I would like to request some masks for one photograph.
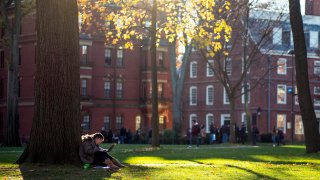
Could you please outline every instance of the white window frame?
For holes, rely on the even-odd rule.
[[[190,106],[194,106],[197,105],[197,87],[195,86],[191,86],[190,89],[189,94],[190,92],[189,96],[190,100],[189,99],[190,103]],[[192,100],[193,98],[193,94],[192,93],[194,89],[195,91],[195,102],[194,104]]]
[[[247,84],[248,88],[247,86],[248,92],[248,104],[249,104],[251,100],[250,85],[248,82]],[[241,97],[242,104],[246,103],[245,102],[245,101],[244,86],[244,84],[241,91],[242,94]]]
[[[232,59],[230,58],[226,58],[224,61],[224,68],[228,76],[230,76],[232,73]]]
[[[111,97],[111,81],[104,81],[104,96],[107,97]],[[107,90],[109,93],[110,94],[106,94]]]
[[[231,117],[230,114],[221,114],[220,126],[222,126],[223,125],[226,118],[226,117],[230,117],[229,118],[231,121]]]
[[[316,75],[320,75],[320,61],[314,61],[314,74]]]
[[[197,115],[195,114],[190,114],[189,117],[189,128],[192,128],[193,124],[192,125],[193,116],[195,119],[197,123]]]
[[[88,80],[86,79],[82,79],[81,82],[81,95],[84,96],[88,95],[88,87],[87,89],[88,85],[87,87]]]
[[[223,90],[223,103],[226,104],[230,104],[230,100],[228,96],[225,88],[223,88],[224,92]],[[228,100],[228,101],[227,102],[227,100]]]
[[[111,127],[110,126],[110,122],[111,118],[110,115],[106,115],[104,116],[104,120],[103,124],[106,131],[108,131]],[[109,129],[106,129],[105,126],[108,122],[108,125]]]
[[[283,58],[279,58],[277,62],[277,74],[280,75],[286,75],[287,73],[287,59]],[[284,68],[283,66],[284,71],[282,72],[281,73],[281,68],[280,68],[282,64],[284,64]]]
[[[314,106],[320,106],[320,98],[316,98],[315,96],[320,96],[320,87],[319,86],[315,86],[314,89]]]
[[[137,130],[141,128],[141,115],[137,115],[135,118],[135,130]]]
[[[273,44],[278,45],[282,45],[282,28],[275,27],[274,29],[273,27],[273,33],[272,40]]]
[[[211,59],[207,61],[209,62],[206,63],[206,68],[207,66],[206,71],[206,76],[209,77],[213,77],[214,75],[214,71],[210,68],[210,64],[213,68],[214,66],[214,60]]]
[[[283,124],[284,122],[283,126],[283,130],[282,128],[284,134],[285,132],[286,134],[286,122],[287,124],[286,118],[286,114],[284,114],[278,113],[276,119],[276,127],[279,128],[278,120],[278,116],[284,116],[284,121]]]
[[[213,85],[208,85],[206,88],[206,105],[213,105],[214,103],[214,89]],[[212,93],[211,94],[212,98],[210,102],[209,95],[210,97],[209,90],[211,87],[212,89]]]
[[[213,120],[214,122],[214,115],[211,113],[207,114],[206,115],[206,133],[210,133],[210,125]],[[210,121],[209,117],[213,117],[212,118]]]
[[[246,121],[246,114],[244,111],[241,115],[241,125],[244,124],[246,125],[247,124]]]
[[[277,87],[277,94],[276,101],[277,99],[277,104],[287,104],[287,86],[284,84],[278,84]],[[284,88],[284,94],[285,92],[284,97],[284,102],[282,102],[278,101],[279,90],[279,86],[280,87],[283,86]]]
[[[295,123],[294,126],[295,134],[299,135],[303,135],[304,133],[304,129],[302,120],[302,116],[300,115],[295,115],[294,119],[295,117],[294,122]],[[298,132],[296,126],[298,118],[299,116],[300,118],[299,119],[301,120],[298,120],[302,123],[300,125],[302,126],[300,128],[302,129],[301,132]]]
[[[197,76],[197,62],[196,61],[192,61],[190,64],[190,78],[196,78]]]
[[[309,43],[311,49],[312,48],[317,48],[319,47],[318,43],[319,45],[319,32],[317,31],[310,31],[310,45]]]

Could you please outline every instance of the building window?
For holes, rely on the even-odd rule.
[[[107,66],[111,66],[111,49],[105,49],[105,65]]]
[[[158,97],[160,98],[164,98],[164,83],[158,83]]]
[[[193,87],[195,86],[191,87],[190,88],[190,105],[197,105],[197,87]]]
[[[280,45],[282,44],[282,28],[273,28],[273,39],[272,37],[273,44]]]
[[[212,68],[214,67],[214,61],[212,60],[208,60],[207,64],[206,75],[207,77],[211,77],[214,76],[214,72]]]
[[[319,47],[318,42],[319,44],[319,33],[316,31],[310,31],[310,48],[317,48]]]
[[[230,104],[230,100],[228,95],[227,94],[226,90],[224,87],[223,100],[224,104]]]
[[[195,114],[190,114],[189,117],[189,128],[192,128],[193,124],[192,123],[193,120],[197,122],[197,115]]]
[[[165,56],[164,52],[159,52],[159,67],[164,67],[164,56]]]
[[[190,78],[196,78],[197,76],[197,62],[194,61],[190,63]]]
[[[19,55],[18,53],[19,62],[19,65],[21,65],[22,58],[21,57],[21,48],[19,48],[19,53],[18,51]]]
[[[232,63],[231,58],[226,58],[225,61],[224,65],[225,71],[227,74],[228,75],[230,76],[232,73]]]
[[[165,125],[166,117],[164,116],[160,116],[159,119],[159,131],[162,132],[164,132],[162,131],[166,128]]]
[[[105,115],[104,118],[104,128],[106,131],[110,129],[110,116],[109,115]]]
[[[248,95],[247,99],[248,97],[247,102],[250,103],[250,98],[251,100],[250,96],[251,98],[250,93],[251,95],[250,90],[250,84],[247,84],[247,88],[246,86],[247,92],[247,97]],[[243,84],[242,90],[242,94],[241,99],[243,105],[245,102],[245,88]]]
[[[206,88],[206,105],[213,105],[213,104],[214,98],[213,100],[214,96],[214,90],[212,85],[208,86]]]
[[[221,126],[224,125],[230,125],[230,123],[231,119],[230,114],[221,114]]]
[[[214,124],[214,119],[213,114],[209,113],[211,114],[207,114],[206,117],[206,132],[209,133],[210,133],[210,127],[211,123]]]
[[[314,105],[316,106],[320,106],[320,87],[314,87]]]
[[[290,30],[289,29],[287,30],[283,30],[282,35],[282,45],[284,45],[286,47],[290,47]]]
[[[278,59],[277,64],[277,74],[282,75],[286,75],[287,73],[287,59],[283,58],[279,58],[281,59]]]
[[[320,61],[314,61],[314,74],[316,75],[320,75]]]
[[[277,104],[286,104],[286,85],[277,85]]]
[[[304,134],[304,131],[302,119],[301,115],[295,115],[295,134]]]
[[[136,116],[135,121],[135,130],[137,130],[141,129],[141,116],[139,115],[140,116]]]
[[[81,64],[86,65],[89,63],[88,58],[88,46],[84,45],[82,46],[81,47]]]
[[[286,133],[286,115],[284,114],[277,114],[277,128],[283,130],[284,133]]]
[[[90,129],[90,116],[89,115],[85,115],[84,117],[83,115],[83,124],[82,124],[84,132],[85,131],[89,131]]]
[[[0,68],[4,68],[5,60],[4,51],[0,51]]]
[[[111,98],[111,82],[109,81],[105,81],[104,84],[104,94],[106,98]]]
[[[87,94],[87,80],[86,79],[82,79],[81,88],[81,94],[82,96],[86,96]]]
[[[123,80],[122,79],[118,79],[116,83],[116,98],[120,99],[123,98]]]
[[[123,50],[124,49],[118,49],[117,51],[117,55],[116,66],[119,67],[123,67],[124,65]]]
[[[116,129],[120,129],[123,125],[123,117],[121,116],[117,116],[116,119]]]
[[[241,124],[246,126],[247,122],[247,116],[245,112],[241,114]]]

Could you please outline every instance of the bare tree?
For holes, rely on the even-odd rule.
[[[235,103],[236,99],[244,95],[245,108],[246,112],[246,121],[248,132],[251,135],[251,128],[250,115],[248,111],[248,103],[249,99],[248,94],[251,90],[258,86],[271,69],[269,69],[262,55],[275,47],[269,44],[273,32],[273,28],[279,25],[283,16],[282,12],[278,13],[278,16],[274,19],[268,19],[263,21],[254,19],[254,17],[250,18],[250,13],[256,13],[255,8],[258,8],[253,2],[255,1],[241,1],[239,2],[234,2],[232,14],[226,16],[227,21],[233,28],[231,39],[230,41],[222,41],[223,46],[213,55],[210,54],[215,50],[211,47],[208,47],[200,49],[202,58],[213,72],[216,78],[222,85],[229,100],[230,120],[231,127],[230,134],[230,142],[236,142],[234,125],[236,121],[235,120]],[[242,65],[240,66],[232,66],[232,59]],[[256,75],[254,77],[250,77],[250,70]],[[262,8],[269,7],[265,3]],[[212,64],[207,60],[214,60]],[[234,73],[231,73],[231,66]],[[242,44],[242,48],[238,47]],[[263,48],[266,52],[262,52]],[[270,67],[274,69],[274,65]],[[263,11],[262,13],[259,15],[263,15]]]

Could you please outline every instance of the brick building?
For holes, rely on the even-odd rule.
[[[90,133],[100,131],[101,129],[117,131],[123,126],[128,129],[133,133],[138,129],[145,133],[151,128],[151,72],[150,53],[147,43],[142,43],[132,50],[127,50],[120,47],[110,46],[105,44],[102,37],[82,33],[79,40],[80,50],[80,73],[81,117],[83,133]],[[35,18],[35,13],[32,13],[23,18],[21,32],[19,70],[19,102],[20,124],[20,136],[27,139],[29,136],[32,124],[34,103],[34,95],[35,67],[36,57],[35,53],[36,45]],[[159,118],[160,133],[163,129],[172,127],[171,116],[171,98],[172,98],[169,66],[168,47],[166,43],[161,42],[157,52],[158,72]],[[6,111],[7,77],[6,58],[8,58],[8,49],[0,47],[0,108],[0,138],[4,133],[4,129],[6,125]]]
[[[264,45],[259,48],[259,52],[253,58],[258,59],[256,64],[253,64],[248,71],[247,80],[249,89],[260,79],[256,87],[248,93],[248,109],[252,124],[255,124],[260,129],[260,133],[271,133],[274,127],[283,129],[286,139],[289,140],[293,137],[295,141],[299,141],[303,140],[303,128],[297,96],[290,92],[296,88],[295,78],[293,70],[293,65],[294,55],[288,53],[293,47],[293,40],[290,26],[289,15],[285,14],[278,23],[274,23],[272,30]],[[208,63],[211,63],[215,68],[217,61],[213,58],[207,62],[203,60],[199,52],[195,48],[191,55],[187,70],[183,103],[183,118],[184,122],[183,129],[190,127],[193,119],[205,125],[208,133],[212,120],[217,127],[230,123],[230,102],[224,88],[215,75],[208,67]],[[320,16],[315,14],[303,16],[306,42],[308,53],[308,59],[311,93],[314,99],[314,105],[317,118],[320,118],[320,103],[319,99],[320,89],[320,67],[319,46]],[[271,12],[251,11],[249,21],[250,43],[247,45],[253,47],[260,37],[259,32],[267,21],[276,21],[277,13]],[[229,74],[231,82],[236,82],[241,74],[243,63],[243,43],[239,42],[231,46],[236,46],[234,52],[223,62]],[[246,116],[245,110],[244,95],[242,95],[235,101],[235,120],[239,126],[245,122]],[[313,1],[316,8],[320,1]],[[239,31],[240,27],[234,27],[235,31]],[[240,87],[239,92],[243,91],[243,86]]]

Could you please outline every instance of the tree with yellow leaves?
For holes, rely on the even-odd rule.
[[[152,147],[159,147],[159,127],[157,87],[156,47],[160,45],[160,40],[165,40],[175,47],[178,43],[187,46],[192,43],[196,44],[200,47],[210,47],[214,50],[210,52],[210,56],[214,56],[215,52],[221,49],[222,46],[221,41],[227,41],[230,37],[231,29],[224,19],[227,15],[230,9],[230,2],[227,0],[220,0],[216,1],[210,0],[163,0],[159,1],[155,0],[99,0],[95,1],[87,0],[80,0],[79,2],[82,20],[88,25],[94,25],[99,28],[99,33],[103,32],[107,44],[120,45],[124,45],[125,48],[132,49],[137,42],[144,40],[150,40],[150,47],[152,67]],[[95,14],[99,14],[99,18],[95,18]]]

